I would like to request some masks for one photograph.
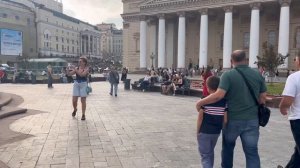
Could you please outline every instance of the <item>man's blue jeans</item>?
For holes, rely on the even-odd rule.
[[[294,153],[291,157],[290,161],[289,162],[286,166],[286,168],[299,168],[300,166],[300,119],[296,120],[290,120],[291,129],[294,139],[296,143],[294,151]]]
[[[257,119],[255,120],[230,120],[227,124],[223,131],[222,140],[223,138],[222,151],[222,168],[232,168],[233,166],[233,160],[234,148],[236,143],[236,139],[240,136],[242,143],[242,144],[246,159],[246,168],[260,168],[260,160],[258,152],[259,129],[258,119],[257,121]]]

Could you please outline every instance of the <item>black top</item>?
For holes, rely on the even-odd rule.
[[[76,73],[76,81],[80,82],[84,82],[87,81],[87,76],[83,77],[82,77]],[[79,67],[76,68],[79,69]]]
[[[200,130],[201,133],[212,134],[218,134],[221,132],[223,125],[224,113],[226,112],[227,108],[227,107],[225,99],[223,99],[215,103],[206,105],[201,108],[205,111],[204,112],[202,124]]]

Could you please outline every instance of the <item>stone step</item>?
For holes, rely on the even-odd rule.
[[[26,113],[27,109],[15,107],[3,106],[1,110],[0,111],[0,119],[1,119],[11,116],[19,114]]]
[[[0,111],[2,107],[8,105],[12,100],[12,99],[11,95],[3,93],[0,93]]]

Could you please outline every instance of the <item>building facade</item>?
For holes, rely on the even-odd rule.
[[[123,40],[123,30],[121,30],[117,29],[115,24],[111,23],[103,23],[97,25],[98,28],[101,32],[101,51],[103,58],[108,59],[110,59],[116,61],[122,61]]]
[[[101,58],[100,46],[100,32],[96,26],[90,24],[64,14],[63,13],[63,5],[61,1],[62,0],[0,0],[0,29],[6,29],[19,31],[23,33],[23,51],[19,56],[34,57],[52,57],[75,58],[81,55],[85,55],[92,58]],[[2,62],[12,61],[16,61],[19,57],[15,55],[11,56],[0,55]]]
[[[1,62],[3,63],[10,62],[14,62],[16,61],[23,56],[28,57],[36,57],[37,55],[37,42],[36,44],[37,39],[36,32],[37,32],[35,22],[35,13],[33,9],[31,8],[34,6],[30,6],[30,2],[29,4],[18,3],[17,1],[7,1],[9,0],[4,1],[0,0],[0,29],[12,30],[15,31],[22,32],[22,36],[23,40],[22,45],[22,49],[21,53],[17,54],[10,55],[2,54],[4,52],[0,52],[0,58]]]
[[[36,0],[35,6],[36,6],[35,10],[37,14],[36,22],[37,26],[37,36],[39,37],[37,42],[38,46],[38,51],[39,57],[76,57],[80,55],[85,55],[89,57],[97,58],[101,58],[100,49],[100,31],[98,31],[97,27],[69,16],[62,13],[62,3],[59,1],[50,0],[53,3],[49,3],[49,0],[46,1],[44,0]],[[40,4],[36,2],[42,2],[44,1],[48,3]],[[49,7],[46,5],[50,5]]]
[[[123,30],[123,65],[129,67],[131,71],[149,68],[153,60],[155,67],[163,67],[186,68],[189,63],[203,67],[210,65],[216,67],[230,68],[231,64],[230,59],[232,51],[238,49],[242,49],[246,51],[249,58],[249,63],[250,67],[256,68],[257,57],[263,53],[262,47],[265,42],[273,46],[278,53],[285,55],[289,53],[291,56],[281,68],[287,68],[291,69],[295,68],[292,63],[293,59],[291,59],[297,52],[300,47],[300,7],[300,1],[294,0],[204,0],[123,0],[123,6],[124,12],[122,15],[124,21]],[[154,57],[150,55],[154,52]]]

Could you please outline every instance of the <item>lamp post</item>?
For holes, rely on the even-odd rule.
[[[153,64],[154,56],[155,56],[153,52],[152,53],[150,56],[152,64],[151,68],[153,68]]]

